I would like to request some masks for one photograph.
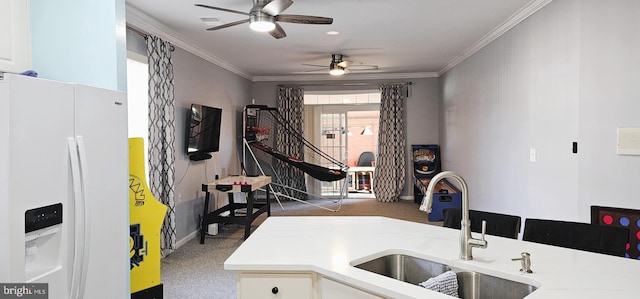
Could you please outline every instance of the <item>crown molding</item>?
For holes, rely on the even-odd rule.
[[[218,66],[247,79],[252,81],[252,76],[231,64],[191,44],[177,37],[179,35],[168,27],[162,24],[148,15],[126,3],[126,23],[148,34],[151,34],[159,37],[169,42],[174,45]]]
[[[419,73],[380,73],[358,74],[353,73],[341,76],[332,76],[327,74],[317,75],[296,75],[274,76],[254,76],[252,82],[280,82],[285,81],[289,82],[310,81],[332,81],[355,80],[379,80],[400,79],[431,78],[438,77],[437,72],[423,72]]]
[[[527,4],[527,5],[517,12],[504,22],[495,28],[472,45],[460,54],[448,62],[441,70],[437,72],[439,77],[457,65],[476,53],[489,44],[541,9],[554,0],[533,0]]]

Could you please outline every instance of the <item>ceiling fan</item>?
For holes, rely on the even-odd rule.
[[[210,28],[206,30],[216,30],[225,28],[249,22],[252,30],[263,32],[269,32],[274,38],[278,39],[286,37],[286,34],[281,26],[276,22],[282,22],[304,24],[332,24],[333,19],[324,17],[300,15],[289,15],[279,14],[292,5],[294,1],[288,0],[253,0],[253,6],[249,13],[201,4],[194,4],[197,6],[222,11],[240,14],[249,16],[249,19],[242,20]]]
[[[329,65],[329,74],[336,76],[343,75],[348,73],[352,70],[358,70],[362,71],[367,70],[377,70],[379,66],[375,65],[355,64],[351,61],[347,60],[343,60],[344,56],[341,54],[331,54],[331,62]],[[327,67],[322,65],[308,64],[302,64],[308,66],[321,67],[324,71]],[[313,70],[310,72],[316,71],[320,70]]]

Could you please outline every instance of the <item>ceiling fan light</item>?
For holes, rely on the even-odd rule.
[[[250,28],[255,31],[260,32],[268,32],[274,29],[275,29],[275,24],[271,22],[267,21],[259,21],[255,22],[251,22],[250,24]]]
[[[346,74],[344,73],[346,72],[342,69],[332,69],[334,70],[330,70],[329,74],[334,76],[338,76]]]
[[[274,18],[271,16],[264,14],[258,14],[250,16],[250,28],[255,31],[262,32],[267,32],[272,31],[276,27]]]

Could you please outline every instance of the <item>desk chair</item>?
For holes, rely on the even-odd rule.
[[[517,239],[521,225],[521,217],[511,215],[473,210],[469,210],[469,216],[471,223],[471,228],[472,232],[481,233],[482,221],[486,220],[486,234],[509,238]],[[443,211],[444,219],[443,227],[459,229],[461,228],[462,210],[457,208],[448,208]]]
[[[375,157],[373,153],[369,151],[364,151],[366,152],[362,152],[359,157],[357,162],[357,166],[361,166],[370,167],[372,166],[372,162],[375,161]]]
[[[526,219],[523,236],[523,240],[556,246],[581,250],[592,252],[624,257],[629,236],[629,229],[620,227],[574,222],[537,219]]]

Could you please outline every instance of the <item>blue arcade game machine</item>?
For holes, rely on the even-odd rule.
[[[420,205],[430,181],[434,176],[442,171],[441,164],[441,159],[439,146],[434,144],[429,144],[425,145],[412,145],[412,149],[414,185],[414,202]],[[444,180],[440,182],[435,191],[432,203],[432,210],[428,217],[428,221],[443,221],[443,210],[447,208],[460,208],[461,204],[461,194],[456,189],[448,185]]]
[[[419,179],[430,179],[434,176],[441,171],[440,151],[438,145],[431,144],[429,145],[412,145],[412,152],[413,162],[414,176]]]
[[[414,202],[420,204],[427,187],[431,178],[441,171],[441,166],[439,145],[433,144],[428,144],[424,145],[412,145],[413,176],[414,184]]]

